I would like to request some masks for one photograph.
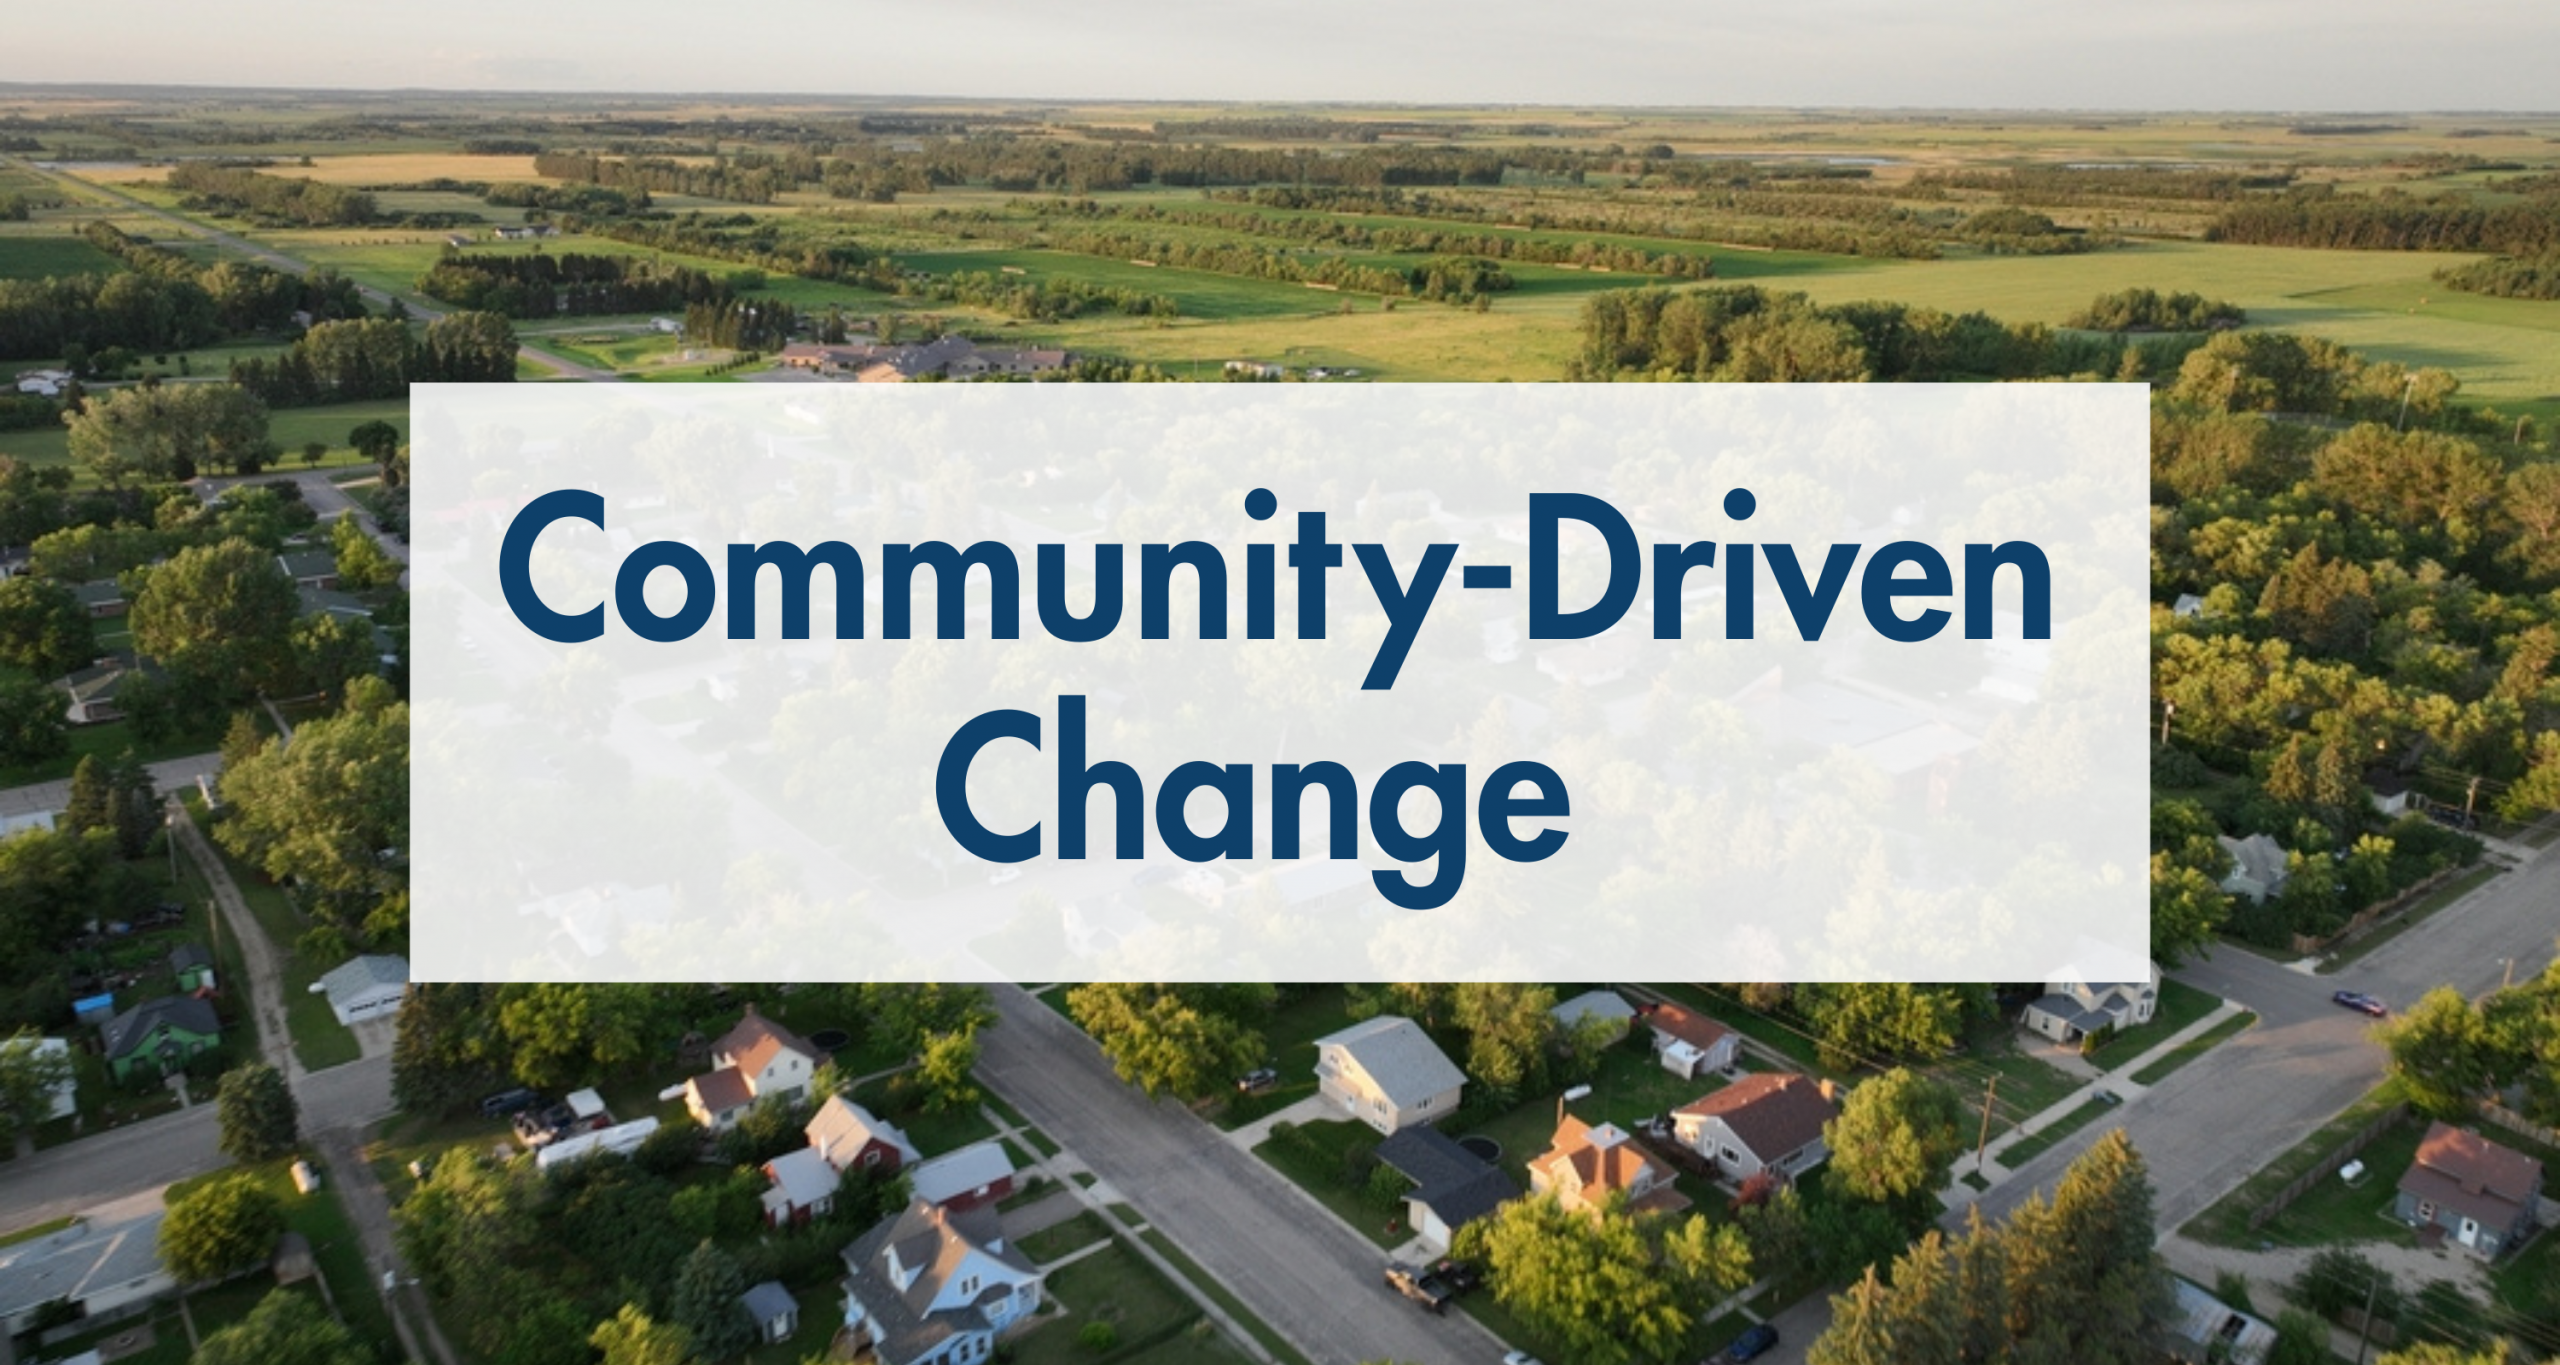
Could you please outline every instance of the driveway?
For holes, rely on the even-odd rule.
[[[1262,1162],[1230,1145],[1221,1133],[1176,1104],[1152,1102],[1117,1079],[1092,1042],[1056,1013],[1017,988],[997,985],[992,991],[1003,1023],[985,1033],[979,1076],[1124,1195],[1152,1223],[1318,1365],[1345,1365],[1384,1360],[1416,1365],[1486,1365],[1500,1356],[1504,1345],[1461,1313],[1432,1318],[1387,1290],[1379,1278],[1387,1256]]]
[[[2335,975],[2313,975],[2227,945],[2177,971],[2176,977],[2257,1011],[2260,1023],[2189,1064],[2121,1111],[2116,1122],[2091,1124],[2034,1159],[1979,1201],[1988,1216],[2002,1217],[2032,1190],[2048,1190],[2073,1158],[2101,1133],[2121,1127],[2148,1162],[2162,1233],[2173,1231],[2365,1093],[2383,1077],[2384,1055],[2371,1038],[2373,1021],[2338,1007],[2328,997],[2339,988],[2370,992],[2397,1008],[2446,983],[2472,997],[2496,988],[2510,969],[2519,982],[2541,971],[2555,954],[2553,906],[2560,905],[2560,857],[2546,854],[2498,878]],[[1942,1220],[1950,1229],[1963,1225],[1961,1209]]]

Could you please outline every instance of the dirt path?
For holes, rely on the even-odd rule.
[[[460,1357],[441,1331],[422,1290],[399,1258],[389,1197],[363,1154],[362,1134],[342,1127],[314,1135],[313,1140],[355,1231],[373,1285],[382,1297],[408,1361],[428,1360],[429,1352],[421,1350],[422,1339],[439,1365],[463,1365]]]
[[[251,1018],[259,1037],[261,1055],[293,1084],[306,1075],[294,1055],[285,1021],[280,954],[249,907],[226,865],[181,802],[171,799],[167,804],[179,845],[207,880],[225,927],[241,946]]]

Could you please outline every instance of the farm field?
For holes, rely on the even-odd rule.
[[[0,279],[33,279],[91,273],[102,274],[119,272],[124,268],[121,263],[80,238],[49,229],[43,232],[0,230]]]

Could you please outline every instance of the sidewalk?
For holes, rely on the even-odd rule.
[[[2201,1018],[2109,1072],[2100,1073],[2042,1111],[2028,1117],[1989,1144],[1978,1167],[1973,1152],[1960,1156],[1955,1164],[1949,1189],[1941,1197],[1951,1210],[1971,1203],[1980,1193],[1962,1181],[1962,1177],[1977,1170],[1993,1185],[2013,1174],[1997,1160],[2002,1152],[2069,1118],[2103,1089],[2111,1093],[2120,1101],[2129,1105],[2151,1089],[2130,1079],[2190,1041],[2245,1010],[2226,999]]]

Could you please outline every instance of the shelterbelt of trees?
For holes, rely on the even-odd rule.
[[[2560,250],[2560,181],[2544,188],[2536,181],[2535,192],[2518,202],[2483,204],[2453,193],[2421,198],[2393,189],[2368,196],[2336,194],[2330,187],[2305,188],[2275,199],[2242,203],[2228,210],[2207,229],[2207,240],[2266,245],[2391,250],[2490,251],[2530,256]]]
[[[248,262],[228,261],[205,268],[175,252],[100,221],[83,228],[82,240],[122,262],[126,270],[30,280],[0,280],[0,361],[70,356],[77,371],[107,352],[152,353],[203,346],[232,335],[288,330],[297,311],[321,320],[363,316],[362,301],[351,281],[324,269],[300,277]],[[129,360],[101,366],[111,374]]]
[[[2560,299],[2560,248],[2533,257],[2500,256],[2436,272],[2435,279],[2451,288],[2500,297],[2542,300]]]
[[[462,308],[487,311],[518,318],[629,313],[678,310],[696,302],[727,302],[737,291],[736,282],[699,269],[632,256],[577,253],[541,253],[514,255],[450,251],[415,281],[425,296]]]
[[[2155,754],[2155,938],[2169,956],[2224,930],[2274,947],[2336,931],[2355,911],[2478,856],[2476,840],[2419,816],[2384,822],[2366,798],[2372,782],[2406,785],[2460,807],[2479,778],[2478,809],[2514,820],[2560,806],[2560,461],[2531,425],[2455,403],[2459,384],[2445,371],[2369,361],[2322,339],[2251,330],[2120,341],[1886,304],[1817,306],[1801,296],[1726,286],[1597,294],[1586,305],[1578,373],[1585,378],[1697,380],[1915,380],[2116,376],[2153,383],[2154,696],[2176,707],[2168,745]],[[2288,852],[2290,875],[2282,893],[2259,903],[2230,898],[2217,887],[2230,868],[2215,835],[2269,834]],[[2194,614],[2172,614],[2165,605],[2185,595],[2201,601]]]

